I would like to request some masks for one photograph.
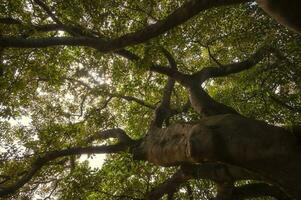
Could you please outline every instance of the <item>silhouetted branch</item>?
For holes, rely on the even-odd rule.
[[[102,140],[108,139],[111,138],[117,138],[119,142],[120,143],[124,144],[131,145],[136,142],[134,141],[136,140],[131,139],[126,133],[125,131],[119,128],[113,128],[115,129],[110,129],[97,133],[90,137],[87,141]]]
[[[4,18],[0,18],[0,23],[3,24],[7,24],[11,25],[18,24],[22,24],[22,22],[20,20],[9,17],[2,17]]]
[[[285,102],[284,102],[278,98],[274,95],[273,94],[269,94],[269,96],[273,101],[282,106],[293,112],[295,112],[301,114],[301,107],[295,107],[290,105]]]
[[[109,92],[108,91],[95,88],[92,88],[91,86],[84,82],[83,81],[72,78],[63,78],[71,82],[73,82],[80,85],[85,87],[86,89],[90,90],[91,93],[101,94],[106,95],[112,98],[116,98],[123,99],[130,102],[134,102],[143,106],[151,109],[155,109],[156,107],[153,105],[149,103],[135,97],[121,94],[117,93]]]
[[[62,23],[55,15],[51,10],[46,4],[43,0],[34,0],[34,2],[40,6],[47,14],[50,18],[51,17],[52,20],[58,24],[62,24]]]
[[[264,58],[267,54],[277,51],[269,46],[265,46],[260,48],[253,54],[247,59],[240,62],[235,62],[230,64],[224,65],[221,67],[207,67],[197,72],[192,75],[192,78],[200,83],[202,83],[210,78],[221,77],[236,73],[249,69],[254,66]]]
[[[262,197],[273,197],[279,200],[293,200],[287,194],[277,187],[264,183],[251,183],[244,185],[235,187],[233,190],[233,198],[236,199],[246,199]]]
[[[127,101],[132,101],[139,104],[143,106],[151,109],[155,109],[155,106],[142,100],[132,96],[123,95],[115,93],[105,92],[103,93],[106,94],[109,96],[118,98],[123,99]]]
[[[0,197],[4,197],[5,196],[13,193],[23,186],[24,185],[33,178],[34,175],[44,166],[51,161],[56,159],[60,157],[75,155],[87,154],[100,153],[115,153],[123,151],[126,151],[129,147],[130,146],[125,144],[121,143],[119,144],[106,146],[106,145],[101,146],[83,147],[75,147],[62,150],[60,150],[44,153],[40,155],[33,161],[29,170],[26,174],[11,184],[4,187],[0,188]]]
[[[208,45],[207,47],[208,53],[210,57],[219,67],[223,67],[223,65],[213,56],[209,47]]]

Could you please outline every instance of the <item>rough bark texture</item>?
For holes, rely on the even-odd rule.
[[[295,184],[301,179],[301,174],[298,169],[301,167],[301,160],[300,147],[294,135],[282,128],[269,125],[263,122],[243,117],[239,115],[231,114],[225,114],[205,118],[197,122],[190,124],[176,124],[164,129],[156,129],[149,132],[147,136],[140,145],[140,149],[143,153],[144,159],[161,166],[171,166],[186,163],[197,164],[210,161],[223,163],[238,166],[246,169],[268,181],[282,188],[297,199],[301,199],[301,185]]]

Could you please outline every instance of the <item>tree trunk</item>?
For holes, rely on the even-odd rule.
[[[235,114],[226,114],[224,115],[217,115],[205,118],[195,123],[179,124],[172,125],[164,129],[155,128],[151,130],[134,153],[137,158],[147,160],[155,164],[162,166],[170,166],[185,163],[195,164],[208,161],[219,162],[244,168],[259,176],[273,184],[277,185],[289,194],[292,198],[301,199],[301,184],[297,184],[301,179],[301,161],[300,146],[295,136],[284,128],[269,125],[263,122],[251,119]]]

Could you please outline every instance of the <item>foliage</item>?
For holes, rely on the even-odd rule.
[[[206,89],[211,96],[217,100],[233,107],[248,117],[264,120],[271,124],[290,126],[301,123],[300,111],[301,107],[301,53],[301,37],[287,30],[268,17],[254,3],[245,5],[215,8],[205,11],[187,22],[143,44],[128,47],[129,50],[144,58],[139,62],[131,62],[113,53],[104,54],[86,47],[52,47],[40,49],[0,49],[0,112],[1,120],[0,129],[1,155],[0,170],[1,174],[0,181],[12,182],[25,171],[34,155],[48,151],[88,145],[85,140],[96,132],[110,128],[121,127],[133,138],[137,139],[143,136],[150,124],[154,110],[128,99],[124,96],[135,97],[154,107],[160,103],[164,86],[167,78],[162,75],[148,71],[150,63],[166,65],[167,61],[160,51],[161,46],[169,50],[177,60],[179,70],[186,73],[193,73],[207,66],[217,65],[216,59],[221,65],[246,58],[257,49],[267,43],[271,44],[281,52],[284,58],[279,62],[272,56],[265,59],[254,68],[239,74],[206,82]],[[24,187],[15,194],[11,199],[30,199],[38,196],[63,199],[141,199],[157,185],[172,175],[175,169],[158,167],[144,162],[133,161],[128,153],[108,155],[103,166],[93,170],[87,161],[80,162],[80,156],[63,157],[49,163]],[[113,38],[135,31],[166,16],[181,5],[185,1],[135,1],[112,1],[108,0],[78,1],[46,1],[63,24],[79,27],[86,33]],[[31,27],[54,22],[41,7],[29,0],[1,0],[0,5],[0,18],[9,17],[22,21],[23,24],[0,24],[0,36],[21,36],[35,38],[50,36],[66,36],[70,34],[62,31],[40,32]],[[189,199],[189,187],[195,198],[209,199],[216,192],[211,182],[198,180],[190,182],[175,194],[176,199]],[[183,87],[177,83],[173,93],[171,106],[175,109],[181,107],[187,102],[188,96]],[[173,116],[170,122],[199,120],[199,116],[190,108],[188,112]],[[30,123],[23,124],[25,117],[30,118]],[[114,139],[106,143],[113,144]],[[9,176],[7,181],[4,175]]]

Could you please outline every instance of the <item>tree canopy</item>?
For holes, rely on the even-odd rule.
[[[301,36],[281,25],[262,11],[254,1],[242,0],[162,0],[158,1],[116,0],[65,1],[61,0],[1,0],[0,5],[0,186],[0,198],[7,199],[151,199],[278,199],[301,199],[301,125]],[[106,155],[102,166],[98,154]],[[83,155],[88,155],[89,160],[85,160]],[[91,163],[99,167],[91,167]]]

